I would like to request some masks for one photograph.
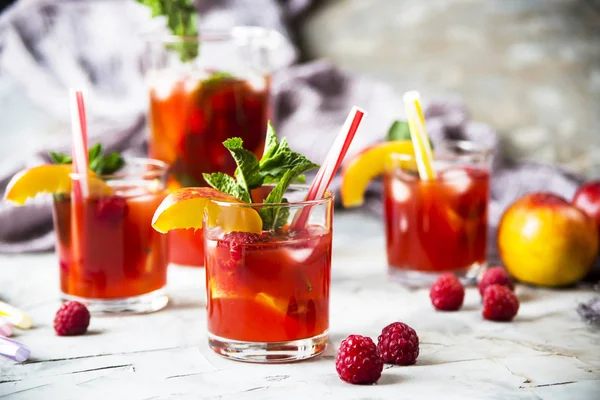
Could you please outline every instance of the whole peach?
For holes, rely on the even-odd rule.
[[[540,192],[528,194],[514,202],[505,212],[501,219],[498,229],[498,246],[500,255],[508,271],[520,281],[540,286],[562,286],[572,284],[584,277],[590,270],[597,255],[599,243],[597,226],[593,219],[561,197],[551,193]]]

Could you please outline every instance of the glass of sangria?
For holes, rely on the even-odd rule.
[[[417,171],[417,164],[414,156],[403,154],[393,154],[390,158],[388,168],[383,179],[384,187],[383,191],[387,254],[389,271],[393,277],[408,285],[418,286],[431,284],[440,273],[451,272],[466,279],[474,278],[486,264],[487,230],[490,181],[491,153],[490,149],[468,141],[446,142],[436,148],[433,164],[437,177],[432,180],[421,180]]]
[[[168,253],[167,238],[151,228],[153,212],[167,194],[166,185],[166,164],[158,160],[127,158],[124,167],[114,174],[107,176],[94,175],[92,180],[88,176],[90,195],[78,201],[69,194],[55,194],[53,205],[54,222],[57,241],[57,251],[60,268],[60,288],[63,300],[75,300],[86,304],[93,313],[128,313],[151,312],[162,308],[169,302],[165,290],[167,278]],[[71,180],[78,181],[82,177],[71,173]]]
[[[201,174],[216,172],[233,173],[237,166],[221,142],[231,137],[241,137],[247,149],[259,156],[263,150],[267,121],[271,118],[270,89],[271,73],[274,67],[272,56],[284,40],[278,32],[256,27],[237,27],[230,30],[202,32],[199,37],[189,38],[174,36],[150,37],[147,42],[148,68],[146,79],[149,90],[149,156],[164,161],[170,165],[168,184],[171,190],[183,187],[207,186]],[[200,266],[204,263],[202,230],[175,230],[170,233],[170,259],[174,264]],[[182,61],[179,51],[183,46],[198,46],[198,56]]]
[[[325,350],[328,339],[330,272],[331,267],[333,196],[329,192],[321,199],[313,201],[304,201],[309,187],[291,186],[285,195],[289,202],[280,204],[261,204],[261,192],[268,193],[273,187],[265,186],[252,192],[253,204],[211,200],[211,214],[238,215],[242,213],[231,213],[231,208],[252,208],[262,216],[269,213],[279,219],[278,227],[257,233],[235,232],[225,233],[221,228],[212,226],[207,212],[204,219],[204,234],[206,254],[207,315],[210,347],[219,354],[232,359],[254,362],[284,362],[305,359],[318,355]],[[308,224],[296,227],[297,218],[304,213],[309,213]]]

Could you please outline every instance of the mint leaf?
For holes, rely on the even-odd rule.
[[[94,145],[88,150],[88,156],[90,163],[90,165],[93,160],[97,159],[102,156],[103,152],[103,148],[102,144],[98,143]]]
[[[396,120],[391,125],[386,136],[386,141],[395,141],[406,140],[411,141],[411,135],[409,125],[407,121],[402,121]],[[433,142],[429,138],[430,145],[433,150]]]
[[[263,182],[260,172],[260,168],[259,161],[253,153],[243,148],[243,141],[239,138],[231,138],[222,143],[229,150],[237,165],[237,168],[235,172],[235,177],[238,183],[249,193],[252,189],[260,187]]]
[[[263,157],[260,162],[260,173],[263,179],[270,178],[271,180],[281,178],[288,170],[302,166],[302,172],[297,173],[299,174],[319,167],[319,165],[313,163],[304,156],[302,154],[291,151],[285,137],[279,144],[276,150],[271,152],[271,153],[267,158]]]
[[[102,175],[110,175],[118,171],[124,166],[125,162],[122,156],[117,152],[113,152],[108,155],[99,159],[101,160],[98,165],[95,169],[92,168],[97,174]]]
[[[269,121],[267,125],[265,144],[263,155],[260,161],[271,158],[279,146],[274,128],[270,121]]]
[[[122,156],[117,152],[113,152],[106,156],[103,155],[103,146],[99,143],[97,143],[88,150],[88,167],[98,175],[110,175],[116,172],[124,166],[125,162]],[[61,153],[50,152],[50,156],[53,162],[57,164],[72,164],[72,157]]]
[[[207,85],[219,83],[221,81],[227,79],[231,79],[235,77],[230,73],[225,71],[219,71],[212,74],[206,79],[202,81],[202,85]]]
[[[55,164],[72,164],[72,157],[61,153],[54,152],[50,152],[50,157]]]
[[[285,172],[284,174],[262,203],[268,204],[288,202],[284,198],[285,193],[290,184],[302,174],[307,171],[313,168],[315,164],[308,162],[310,163],[300,164]],[[289,215],[289,208],[277,206],[271,207],[264,207],[259,211],[263,224],[264,229],[279,229],[287,222]]]
[[[168,27],[174,35],[186,38],[194,38],[198,36],[197,27],[197,14],[196,10],[193,6],[193,0],[137,0],[137,2],[150,8],[152,17],[162,16],[166,16]],[[197,57],[199,50],[198,41],[194,40],[187,41],[183,40],[177,43],[169,43],[166,47],[178,51],[182,62],[187,62],[193,60]]]
[[[397,120],[392,123],[389,129],[386,136],[386,141],[411,140],[411,136],[408,121],[403,121]]]
[[[272,206],[266,206],[259,209],[259,214],[263,222],[263,229],[268,230],[276,230],[281,229],[285,225],[289,218],[290,213],[290,209],[288,207]],[[279,203],[288,203],[287,199],[283,198]]]
[[[250,203],[251,201],[250,193],[241,186],[238,183],[234,178],[226,174],[219,172],[215,173],[209,174],[203,174],[204,179],[209,185],[215,189],[227,194],[231,195],[240,200],[245,202]]]

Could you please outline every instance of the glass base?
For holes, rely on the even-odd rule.
[[[422,271],[415,270],[408,267],[403,268],[399,267],[388,266],[388,273],[394,281],[401,283],[406,286],[418,288],[425,287],[430,287],[442,273],[450,272],[456,275],[464,285],[469,285],[476,284],[479,275],[486,267],[488,263],[473,263],[469,268],[453,271],[440,271],[438,272]]]
[[[218,354],[224,357],[239,361],[255,363],[282,363],[298,361],[308,359],[316,356],[322,353],[326,348],[329,336],[327,331],[319,335],[306,339],[292,341],[276,342],[249,342],[232,340],[216,336],[209,333],[209,347]]]
[[[107,299],[96,299],[84,298],[61,293],[61,299],[68,301],[77,301],[83,304],[87,307],[91,314],[134,314],[155,312],[165,307],[169,301],[164,288],[139,296],[125,298]]]

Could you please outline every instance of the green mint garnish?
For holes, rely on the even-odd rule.
[[[389,129],[386,136],[386,141],[395,141],[406,140],[411,141],[411,135],[409,125],[407,121],[401,121],[397,120],[392,123]],[[433,143],[430,138],[429,142],[433,150]]]
[[[205,181],[215,189],[248,203],[252,203],[251,191],[266,183],[275,185],[263,203],[267,204],[288,203],[283,196],[291,183],[305,181],[304,172],[320,167],[302,155],[291,150],[285,138],[278,142],[275,131],[269,121],[266,136],[265,149],[260,160],[251,152],[243,148],[243,141],[239,138],[230,138],[222,144],[229,150],[237,165],[234,177],[221,173],[203,174]],[[289,209],[276,206],[262,208],[259,213],[263,221],[263,229],[268,230],[281,228],[286,222],[289,216]]]
[[[220,172],[216,172],[218,173],[203,174],[205,181],[212,187],[224,193],[230,194],[238,199],[243,201],[247,203],[251,202],[250,192],[243,187],[238,183],[235,178]]]
[[[386,141],[388,141],[411,140],[411,136],[408,121],[401,121],[397,120],[392,123],[387,133]]]
[[[167,20],[167,24],[172,33],[176,36],[194,38],[198,36],[197,27],[197,14],[196,10],[193,6],[193,0],[137,0],[137,2],[150,8],[153,18],[159,16],[166,16]],[[181,61],[186,62],[193,60],[197,57],[199,49],[198,41],[193,40],[188,42],[184,41],[170,44],[167,47],[179,52]]]
[[[105,156],[104,155],[103,146],[99,143],[91,147],[88,152],[89,164],[89,168],[97,174],[100,175],[109,175],[114,173],[124,166],[125,162],[122,156],[117,152],[113,152]],[[54,152],[50,152],[50,157],[55,164],[72,164],[72,157],[65,154]]]

